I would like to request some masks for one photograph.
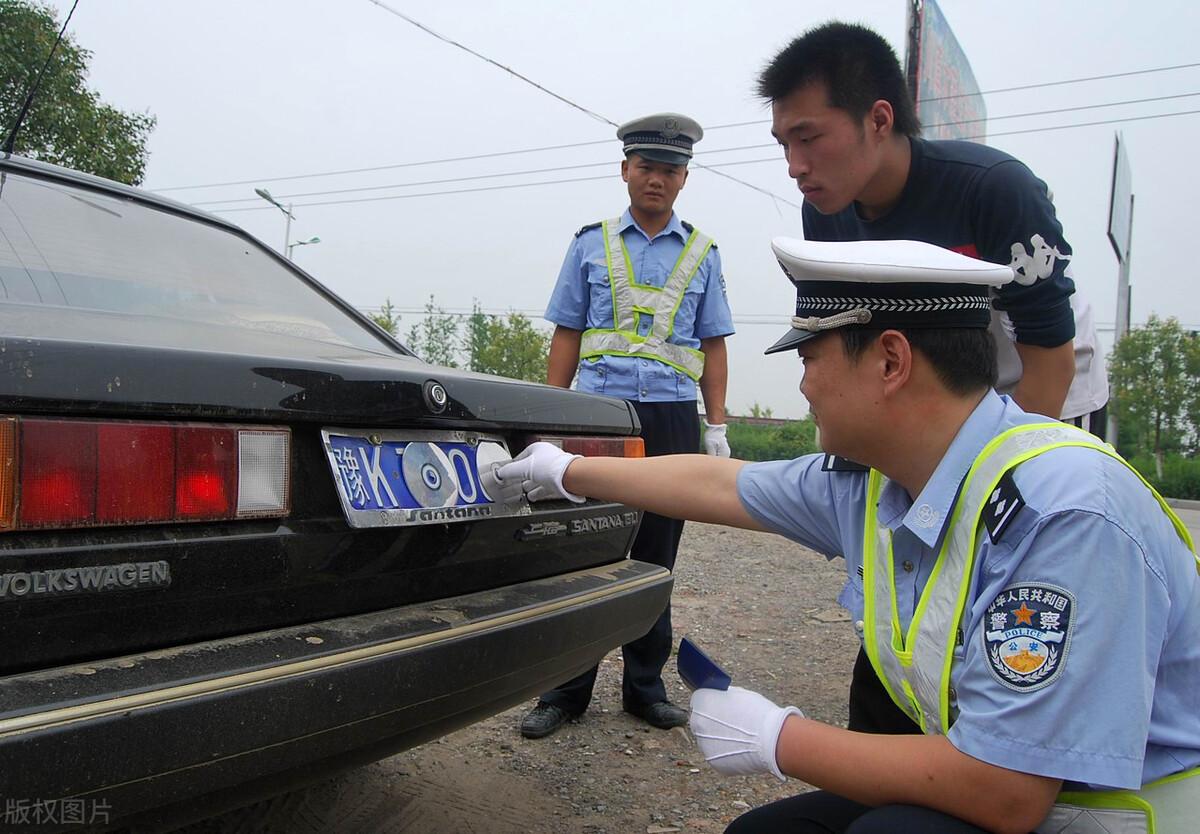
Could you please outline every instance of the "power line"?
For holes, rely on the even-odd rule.
[[[423,160],[375,166],[230,181],[158,188],[153,191],[164,192],[184,190],[193,190],[240,185],[249,185],[291,180],[345,175],[459,162],[610,144],[611,139],[604,139],[486,153]],[[1197,67],[1200,63],[1193,63],[1166,67],[1145,69],[1083,78],[1063,80],[985,91],[977,95],[987,95],[1019,90],[1023,90],[1169,71]],[[770,119],[762,119],[713,125],[705,128],[705,132],[770,123]],[[967,96],[975,94],[959,95],[925,99],[927,102]],[[1015,118],[1016,114],[994,118]],[[1092,105],[1097,106],[1116,106],[1112,105]],[[602,119],[612,125],[610,120]]]
[[[582,177],[464,189],[455,189],[373,197],[350,198],[341,200],[318,201],[294,204],[294,207],[337,205],[462,194],[476,193],[611,179],[608,175],[591,177]],[[1050,126],[977,135],[963,138],[969,139],[990,138],[1115,124],[1197,114],[1200,110],[1191,110],[1063,125]],[[714,169],[779,161],[778,155],[756,159],[736,161],[698,167],[719,175],[729,176]],[[252,206],[243,208],[212,209],[213,213],[222,214],[239,212],[271,210],[270,206]],[[777,198],[791,205],[799,207],[790,201]],[[767,144],[747,147],[773,147]],[[760,189],[755,189],[772,196],[770,192]]]
[[[402,13],[379,0],[368,1],[393,14],[434,37],[466,52],[496,67],[558,100],[582,112],[595,119],[615,127],[619,126],[613,120],[594,112],[567,98],[550,90],[542,85],[489,57],[469,48],[462,44],[438,33],[411,17]],[[800,205],[772,192],[719,171],[712,171],[718,175],[771,198],[777,202],[782,202],[799,209]],[[706,166],[696,163],[696,167],[705,168]]]
[[[975,93],[965,93],[924,99],[924,101],[938,101],[957,98],[980,96],[1079,83],[1125,77],[1190,68],[1200,67],[1200,62],[1170,66],[1130,71],[1050,82],[1045,82],[997,89]]]
[[[298,193],[281,194],[278,199],[289,199],[350,193],[378,191],[395,188],[416,187],[517,176],[565,171],[589,168],[614,166],[616,162],[609,161],[600,163],[591,163],[535,169],[447,178],[381,185]],[[190,205],[200,206],[235,203],[253,203],[262,198],[253,197],[195,202]]]
[[[469,317],[477,312],[490,316],[522,315],[528,318],[541,317],[544,312],[544,308],[506,309],[492,308],[467,309],[463,308],[439,308],[431,310],[424,308],[402,308],[393,306],[390,312],[396,315],[430,316],[429,315],[463,318]],[[774,313],[742,313],[733,316],[732,321],[736,324],[755,326],[787,326],[791,320],[790,316]],[[371,315],[383,312],[385,308],[381,306],[363,306],[353,305],[361,312]],[[1096,327],[1097,332],[1110,333],[1115,330],[1115,325],[1107,322],[1097,322]],[[1200,331],[1200,325],[1181,324],[1181,329]],[[1132,326],[1142,326],[1138,322],[1133,322]]]
[[[924,126],[930,128],[961,125],[1010,119],[1066,113],[1137,104],[1158,102],[1193,97],[1200,95],[1199,91],[1180,94],[1145,98],[1070,107],[1057,108],[1049,110],[1029,112],[960,120]]]
[[[378,0],[367,0],[374,4],[434,37],[502,70],[507,73],[594,119],[616,127],[616,123],[559,94],[552,91],[510,68],[460,43],[438,33],[427,26]]]
[[[292,199],[319,196],[380,191],[396,188],[420,187],[536,174],[540,174],[611,166],[616,164],[616,160],[597,163],[589,163],[464,176],[349,188],[281,194],[279,199]],[[1075,107],[1004,115],[980,119],[970,119],[933,124],[926,127],[934,128],[1025,117],[1048,115],[1110,107],[1156,102],[1198,96],[1200,92],[1086,105]],[[704,156],[747,150],[757,150],[776,147],[776,142],[754,144],[714,149],[703,152]],[[244,203],[257,203],[259,198],[250,197],[192,202],[193,206],[205,206]]]
[[[229,186],[258,184],[266,182],[336,176],[439,164],[467,161],[598,145],[611,145],[611,140],[606,139],[488,153],[417,161],[359,168],[272,177],[261,177],[252,179],[153,189],[157,192],[192,190]]]

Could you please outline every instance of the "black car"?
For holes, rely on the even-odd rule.
[[[641,517],[626,507],[598,502],[506,506],[490,502],[478,472],[540,438],[592,453],[640,455],[637,418],[623,401],[425,364],[331,292],[235,226],[184,205],[90,176],[11,156],[0,158],[0,805],[4,827],[46,830],[107,823],[188,819],[420,744],[512,706],[592,666],[609,650],[646,632],[669,600],[670,573],[626,557]]]

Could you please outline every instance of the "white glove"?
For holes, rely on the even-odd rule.
[[[566,469],[572,461],[581,456],[565,452],[559,447],[547,442],[537,442],[532,444],[511,461],[492,468],[488,479],[482,484],[489,495],[500,495],[507,504],[519,500],[521,491],[531,501],[558,499],[567,499],[576,503],[583,503],[587,498],[568,492],[563,486],[562,480]],[[492,492],[492,481],[496,482],[496,491]],[[515,491],[519,484],[520,492]]]
[[[520,502],[524,497],[524,490],[521,478],[517,477],[501,480],[498,473],[502,466],[506,465],[512,461],[498,462],[479,468],[479,480],[481,488],[487,497],[495,503],[512,504]]]
[[[769,772],[781,781],[786,781],[777,764],[776,747],[785,720],[791,715],[804,716],[795,706],[780,707],[760,694],[732,685],[728,690],[705,688],[695,690],[691,699],[690,728],[706,761],[723,775],[741,775]]]
[[[704,444],[708,455],[719,457],[730,457],[731,450],[726,437],[727,424],[710,424],[705,420]]]

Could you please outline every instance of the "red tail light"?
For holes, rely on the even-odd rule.
[[[237,494],[237,457],[236,434],[233,430],[191,427],[178,429],[176,436],[176,477],[175,510],[180,519],[206,519],[227,517]]]
[[[96,424],[34,420],[22,422],[19,460],[23,462],[20,483],[20,520],[23,526],[61,526],[69,524],[88,524],[94,520],[96,488]]]
[[[645,457],[644,442],[641,437],[559,436],[540,436],[531,438],[530,442],[537,441],[546,441],[559,446],[565,451],[586,456],[637,457]]]
[[[287,428],[235,427],[182,424],[12,418],[0,418],[0,529],[55,528],[283,516],[290,510],[290,432]]]

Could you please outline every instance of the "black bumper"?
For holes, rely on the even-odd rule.
[[[442,735],[513,706],[592,666],[609,650],[646,633],[669,600],[672,578],[665,569],[626,559],[610,565],[465,596],[289,628],[0,679],[0,797],[100,808],[112,821],[194,806],[199,796],[251,799],[336,769],[377,759]]]

